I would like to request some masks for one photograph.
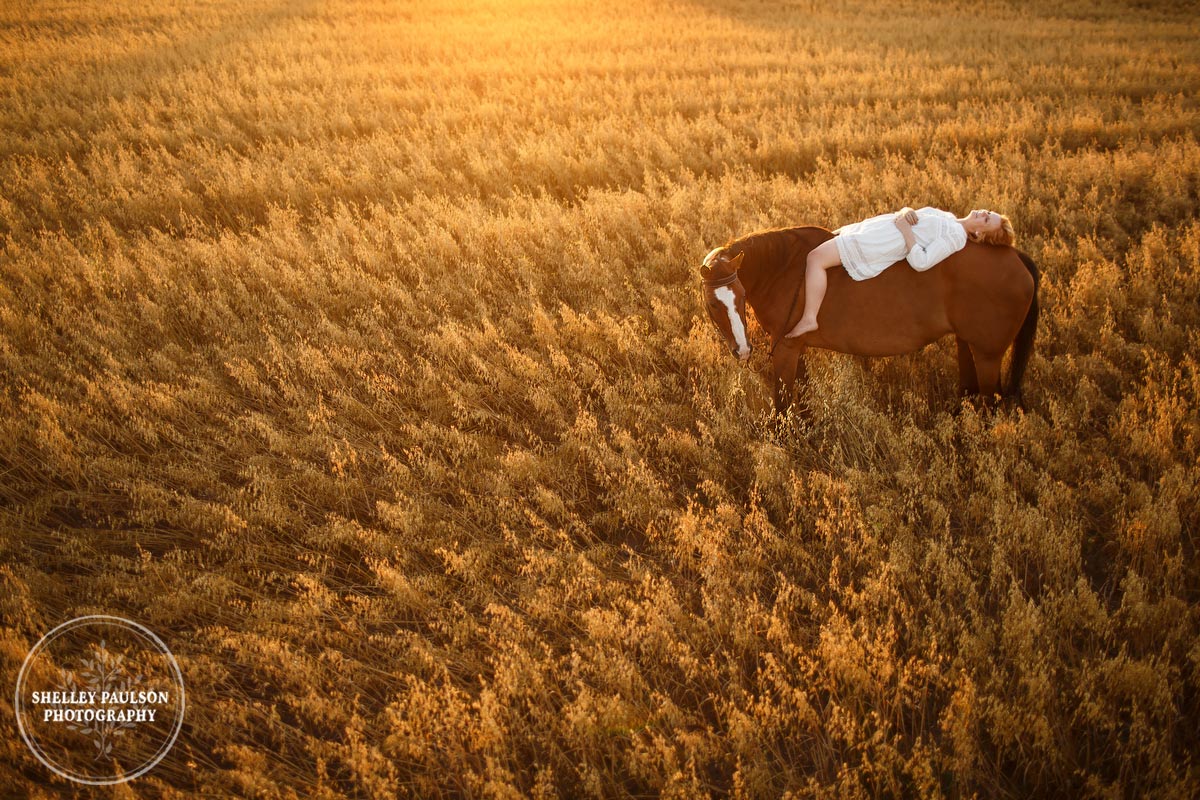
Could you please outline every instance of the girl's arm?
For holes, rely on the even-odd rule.
[[[906,250],[911,252],[916,244],[916,239],[911,229],[918,221],[917,213],[912,209],[907,207],[898,211],[895,217],[894,223],[904,238]]]
[[[915,270],[922,271],[926,270],[952,254],[958,249],[949,236],[944,233],[933,240],[928,246],[915,244],[915,236],[912,242],[906,237],[906,244],[910,246],[907,258],[908,262]],[[912,235],[909,229],[908,236]]]

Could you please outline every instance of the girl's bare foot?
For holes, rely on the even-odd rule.
[[[785,334],[785,338],[792,338],[814,331],[819,327],[815,318],[802,317],[800,321],[793,327],[791,331]]]

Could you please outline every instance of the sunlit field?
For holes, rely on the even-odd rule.
[[[15,0],[0,7],[0,795],[36,797],[440,798],[675,797],[1195,798],[1200,792],[1200,14],[1194,2],[641,1],[634,3],[189,0],[154,4]],[[1041,272],[1041,319],[1020,409],[960,405],[953,337],[908,356],[872,360],[812,351],[802,415],[773,416],[764,331],[748,369],[729,356],[701,306],[697,268],[707,251],[754,229],[809,223],[833,227],[907,205],[1004,211]],[[92,612],[130,617],[158,633],[178,659],[189,692],[185,728],[167,758],[145,776],[110,789],[79,787],[42,768],[15,731],[12,687],[29,648],[59,622]]]

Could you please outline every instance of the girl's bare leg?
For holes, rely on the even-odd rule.
[[[817,317],[827,286],[826,269],[842,264],[835,240],[831,239],[810,251],[807,260],[805,279],[805,308],[800,321],[784,337],[795,337],[818,329]]]

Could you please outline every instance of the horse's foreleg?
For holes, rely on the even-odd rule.
[[[776,413],[783,414],[792,403],[798,378],[803,381],[805,370],[802,358],[805,347],[794,338],[780,341],[772,355],[772,363],[774,379],[774,400]]]
[[[979,379],[976,372],[974,357],[967,342],[961,338],[956,336],[958,353],[959,385],[960,397],[978,394],[980,390]]]

